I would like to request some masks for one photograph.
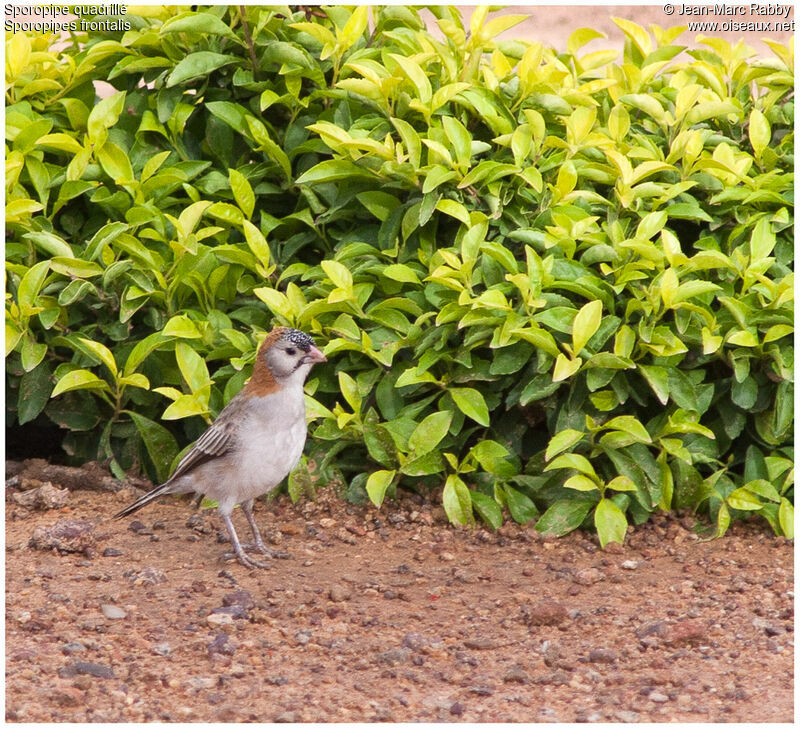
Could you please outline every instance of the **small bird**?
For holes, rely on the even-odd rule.
[[[116,514],[115,519],[131,514],[162,495],[196,492],[218,502],[218,511],[227,529],[236,557],[244,566],[268,568],[268,564],[247,555],[239,541],[230,516],[234,508],[239,503],[253,533],[256,549],[267,555],[275,554],[263,542],[252,513],[254,499],[274,489],[296,466],[302,454],[307,434],[303,385],[312,367],[327,360],[308,335],[296,329],[277,326],[265,339],[258,351],[252,376],[245,386],[223,409],[217,418],[179,463],[170,478]]]

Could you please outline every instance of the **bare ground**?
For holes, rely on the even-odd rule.
[[[599,550],[594,536],[578,532],[556,541],[512,524],[498,532],[457,530],[447,525],[441,508],[411,496],[378,510],[345,504],[323,488],[317,501],[292,505],[285,495],[255,510],[268,542],[291,555],[266,571],[251,571],[221,558],[227,546],[217,540],[221,522],[211,511],[197,512],[186,499],[166,498],[122,522],[109,518],[135,495],[129,488],[119,492],[70,491],[63,507],[54,491],[37,506],[19,506],[20,492],[10,488],[6,529],[6,713],[11,722],[225,721],[378,721],[571,722],[576,721],[791,722],[793,717],[793,641],[792,542],[771,536],[759,523],[736,523],[722,540],[701,541],[691,515],[659,516],[629,534],[625,546]],[[244,535],[244,520],[234,515]]]

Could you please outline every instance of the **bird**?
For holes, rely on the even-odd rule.
[[[195,492],[216,501],[218,513],[226,527],[236,558],[247,568],[269,568],[269,564],[248,555],[239,540],[231,518],[235,505],[240,505],[253,533],[255,549],[268,556],[276,556],[263,542],[252,513],[254,499],[273,490],[297,465],[302,454],[307,434],[303,384],[314,365],[328,361],[308,334],[294,328],[274,327],[258,349],[252,375],[242,390],[224,407],[215,420],[180,461],[168,480],[150,491],[117,513],[114,518],[126,517],[163,495]]]

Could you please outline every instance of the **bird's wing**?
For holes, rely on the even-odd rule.
[[[179,463],[169,480],[171,481],[186,474],[204,462],[223,455],[233,449],[235,442],[235,434],[238,421],[235,417],[225,417],[229,414],[223,410],[219,417],[195,443],[191,449]]]

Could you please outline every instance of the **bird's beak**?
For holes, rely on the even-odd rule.
[[[327,358],[325,356],[316,346],[312,345],[309,350],[305,357],[306,361],[314,363],[322,363],[327,362]]]

